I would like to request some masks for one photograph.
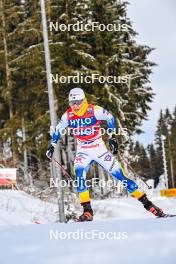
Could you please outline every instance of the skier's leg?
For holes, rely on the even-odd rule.
[[[96,162],[100,164],[114,179],[119,180],[123,183],[124,186],[131,195],[136,198],[143,204],[145,209],[149,211],[155,215],[160,217],[164,216],[164,214],[162,210],[156,206],[150,201],[148,199],[145,193],[140,191],[139,192],[138,186],[134,181],[128,178],[125,172],[125,171],[121,165],[112,154],[108,151],[106,147],[102,145],[102,146],[99,150],[99,152],[96,159]]]
[[[83,207],[83,213],[79,218],[80,221],[89,221],[93,220],[93,211],[91,207],[90,201],[89,190],[87,187],[86,180],[86,175],[89,169],[91,163],[91,159],[87,153],[78,151],[75,158],[74,165],[76,177],[77,185],[77,191],[79,194],[80,203]]]
[[[126,188],[130,194],[134,194],[135,197],[138,198],[142,196],[143,194],[138,191],[138,185],[132,180],[128,178],[123,168],[113,155],[109,152],[105,146],[106,145],[102,145],[102,147],[98,149],[97,156],[95,161],[105,169],[114,179],[119,180],[121,181]]]

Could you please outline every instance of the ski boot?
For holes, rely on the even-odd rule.
[[[85,202],[87,203],[81,203],[82,207],[83,205],[83,210],[84,210],[82,215],[79,216],[77,221],[80,222],[88,221],[92,221],[93,219],[93,212],[90,202]]]
[[[141,198],[138,199],[143,205],[145,209],[153,214],[158,217],[165,217],[166,215],[160,208],[156,206],[149,200],[148,199],[145,193]]]

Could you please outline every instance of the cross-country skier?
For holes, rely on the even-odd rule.
[[[52,159],[55,147],[62,134],[62,130],[69,126],[77,130],[76,136],[77,140],[77,150],[74,165],[77,183],[77,190],[79,194],[80,202],[83,208],[83,214],[79,216],[78,221],[93,221],[93,211],[91,205],[89,194],[89,191],[85,183],[86,179],[86,175],[91,164],[94,161],[101,165],[111,176],[117,180],[126,182],[126,188],[129,193],[143,204],[144,208],[154,214],[155,216],[164,217],[165,215],[161,209],[156,206],[149,200],[144,192],[139,191],[137,184],[132,180],[128,178],[124,170],[112,154],[117,154],[118,145],[115,134],[113,134],[115,127],[115,120],[111,113],[99,106],[97,106],[88,103],[83,90],[80,88],[73,88],[69,94],[69,104],[70,106],[62,116],[60,121],[56,127],[55,131],[52,136],[51,144],[46,153],[46,156],[50,159]],[[112,131],[111,135],[109,137],[109,145],[111,152],[108,151],[102,138],[100,131],[100,124],[102,120],[106,120],[108,129]]]

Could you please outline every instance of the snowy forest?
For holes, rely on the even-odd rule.
[[[114,0],[47,0],[46,7],[52,73],[61,76],[68,76],[78,74],[86,75],[94,73],[105,76],[113,75],[118,76],[127,76],[129,81],[125,83],[117,83],[113,84],[96,82],[91,84],[81,83],[53,83],[55,96],[55,106],[58,120],[68,107],[68,93],[71,88],[80,87],[85,91],[89,101],[95,104],[100,105],[111,112],[116,117],[117,127],[127,128],[129,138],[127,139],[122,136],[118,136],[119,146],[119,155],[128,157],[128,161],[143,180],[154,179],[156,187],[160,175],[164,174],[161,142],[161,135],[166,135],[166,154],[169,177],[169,187],[176,187],[176,110],[170,109],[162,110],[157,124],[155,143],[145,147],[139,142],[135,142],[131,139],[133,135],[142,133],[141,125],[143,121],[147,119],[151,103],[155,98],[150,82],[150,76],[156,63],[149,60],[149,55],[154,48],[145,45],[141,45],[136,42],[137,32],[133,29],[130,19],[127,15],[128,3]],[[0,0],[0,130],[0,167],[17,167],[19,189],[26,187],[44,189],[49,186],[50,174],[50,165],[45,155],[50,139],[50,120],[44,51],[41,18],[40,4],[38,0]],[[128,25],[127,30],[112,31],[74,31],[50,30],[50,22],[68,25],[81,22],[87,23],[96,22],[105,24]],[[73,163],[75,151],[75,139],[66,135],[61,139],[60,150],[62,165],[73,175]],[[90,175],[106,177],[105,172],[95,166],[91,170]]]

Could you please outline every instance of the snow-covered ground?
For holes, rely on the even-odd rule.
[[[58,224],[54,223],[56,219],[55,211],[57,210],[56,205],[43,202],[28,195],[22,192],[0,191],[0,263],[3,264],[50,264],[81,263],[86,264],[99,263],[103,264],[130,263],[161,263],[174,264],[176,261],[176,218],[156,219],[149,213],[145,211],[138,201],[132,198],[109,199],[100,201],[93,201],[93,205],[95,212],[95,221],[88,223],[76,223]],[[169,199],[161,198],[153,198],[154,202],[168,212],[172,213],[176,213],[176,199]],[[36,225],[34,219],[36,216],[41,224]]]
[[[56,204],[49,203],[33,197],[22,191],[21,191],[2,190],[4,191],[0,191],[0,225],[4,225],[6,224],[8,225],[31,224],[37,221],[44,224],[45,223],[52,223],[56,221],[57,217],[57,211],[58,209]]]

